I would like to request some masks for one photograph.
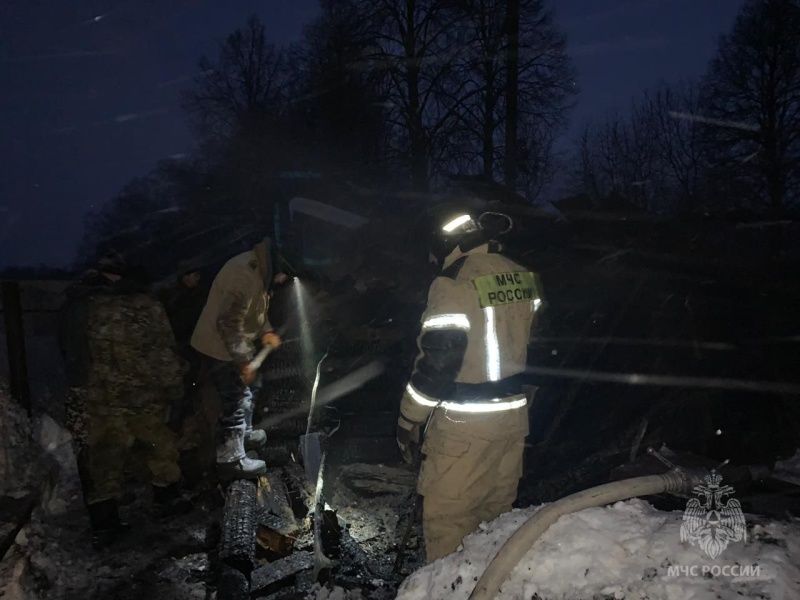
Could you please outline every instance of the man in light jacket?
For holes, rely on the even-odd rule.
[[[266,238],[251,250],[233,257],[220,270],[213,282],[205,305],[191,339],[191,346],[204,356],[207,370],[220,397],[221,412],[217,428],[217,445],[216,458],[218,475],[223,479],[236,479],[257,477],[266,471],[265,461],[249,459],[245,451],[262,447],[266,441],[266,432],[252,429],[253,399],[258,374],[249,366],[256,353],[255,344],[257,340],[276,349],[281,345],[280,337],[274,332],[267,315],[269,304],[269,291],[273,283],[281,283],[288,278],[284,273],[277,273],[271,240]]]

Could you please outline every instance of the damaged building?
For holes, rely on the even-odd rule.
[[[275,229],[295,281],[277,289],[269,312],[274,325],[284,328],[285,345],[267,359],[255,422],[269,433],[262,455],[269,469],[256,480],[206,487],[197,480],[194,511],[163,524],[145,515],[141,466],[125,466],[131,492],[123,509],[137,527],[121,544],[99,555],[89,548],[75,461],[63,421],[63,382],[59,381],[56,353],[44,351],[58,298],[58,284],[20,283],[18,309],[3,295],[10,388],[2,388],[2,596],[21,600],[110,598],[327,599],[416,597],[412,582],[441,581],[449,572],[424,570],[424,546],[416,500],[416,473],[399,458],[395,437],[398,404],[416,356],[416,339],[432,271],[423,253],[405,251],[413,238],[417,208],[412,203],[395,215],[382,211],[371,195],[352,190],[328,197],[306,193],[288,198]],[[797,474],[791,461],[800,438],[797,326],[800,289],[796,225],[741,221],[669,220],[634,211],[597,213],[577,204],[536,208],[467,186],[477,209],[510,214],[515,228],[503,238],[509,252],[540,275],[546,304],[529,346],[531,383],[539,388],[531,413],[524,472],[515,506],[527,510],[609,482],[666,473],[675,467],[714,468],[736,483],[737,498],[754,523],[783,522],[781,535],[790,536],[800,511]],[[644,497],[657,511],[683,511],[687,500],[661,492]],[[766,251],[762,241],[787,227],[796,232],[776,252]],[[472,570],[463,563],[446,588],[455,594]],[[521,524],[510,512],[495,543],[503,541]],[[468,539],[463,559],[489,562]],[[196,457],[184,455],[185,473],[193,473]]]

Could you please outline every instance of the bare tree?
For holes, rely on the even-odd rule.
[[[465,0],[458,4],[458,35],[455,41],[460,49],[460,56],[453,69],[459,79],[470,81],[469,88],[474,93],[468,98],[453,96],[449,99],[458,105],[458,127],[462,141],[457,161],[467,165],[469,170],[479,170],[487,180],[494,181],[498,163],[502,165],[504,154],[502,150],[505,113],[502,100],[506,91],[506,64],[504,60],[508,44],[505,35],[505,0]]]
[[[790,0],[748,0],[739,15],[731,33],[721,38],[718,53],[711,66],[706,83],[709,105],[709,117],[713,119],[717,168],[738,181],[740,190],[749,190],[747,201],[751,207],[780,211],[797,202],[800,191],[800,5]]]
[[[162,177],[163,166],[146,177],[136,177],[126,184],[116,197],[86,215],[84,220],[85,230],[78,251],[79,262],[86,264],[105,250],[112,249],[125,254],[132,263],[147,264],[148,251],[151,246],[161,244],[169,227],[174,227],[179,217],[174,211],[177,200],[169,180]]]
[[[308,150],[317,156],[322,168],[352,175],[358,172],[364,175],[381,172],[386,142],[386,94],[382,88],[379,72],[360,68],[370,49],[369,29],[353,0],[323,0],[321,15],[307,27],[294,70],[300,87],[292,94],[291,103],[297,132],[310,142]]]
[[[703,111],[703,101],[698,85],[691,83],[681,83],[676,85],[662,84],[633,101],[627,115],[610,117],[603,122],[585,127],[577,147],[578,176],[583,190],[597,201],[613,194],[623,200],[626,205],[657,212],[673,212],[689,210],[698,206],[704,195],[705,183],[709,175],[709,160],[707,148],[707,126],[696,117]]]
[[[287,77],[285,53],[273,44],[267,42],[263,23],[255,15],[250,17],[245,27],[230,34],[220,48],[218,60],[213,61],[204,56],[199,62],[200,75],[195,79],[194,88],[185,95],[184,104],[194,125],[202,137],[225,136],[230,135],[246,120],[262,117],[267,111],[275,111],[283,97]]]
[[[575,167],[573,174],[577,182],[575,192],[579,191],[585,194],[593,201],[604,196],[599,169],[595,140],[595,125],[590,122],[585,122],[582,127],[579,136],[575,143],[576,152]]]
[[[578,147],[579,175],[584,185],[584,192],[589,194],[596,205],[602,208],[637,208],[645,210],[655,210],[658,185],[658,166],[653,138],[648,130],[648,124],[639,108],[634,105],[627,119],[615,114],[598,125],[585,127]]]
[[[675,85],[662,84],[653,91],[645,93],[641,102],[653,139],[657,145],[659,173],[664,187],[664,191],[669,197],[665,199],[671,210],[685,210],[695,207],[699,201],[704,178],[707,172],[707,152],[705,126],[692,117],[703,112],[702,94],[696,83],[683,82]]]
[[[541,184],[546,180],[544,167],[552,162],[549,156],[552,139],[565,122],[571,98],[577,91],[574,81],[575,75],[566,51],[566,39],[558,28],[552,15],[542,0],[520,0],[519,14],[507,11],[507,0],[461,0],[458,5],[461,40],[459,61],[454,67],[460,79],[468,82],[469,96],[452,99],[459,104],[459,127],[466,131],[472,140],[472,149],[462,147],[472,165],[470,170],[481,172],[486,179],[493,180],[502,175],[515,188],[518,181],[528,191],[541,189]],[[517,70],[517,82],[512,81],[509,93],[509,65]],[[509,25],[519,18],[518,27]],[[506,173],[512,163],[514,172]],[[509,44],[515,38],[519,45]],[[514,131],[507,130],[510,122]]]
[[[538,127],[534,124],[524,124],[524,128],[520,132],[518,139],[517,156],[519,163],[519,179],[524,187],[524,196],[530,200],[535,200],[554,179],[559,158],[554,153],[555,131],[549,127]]]
[[[371,26],[370,36],[375,42],[369,59],[364,61],[364,68],[378,70],[386,81],[388,121],[394,132],[395,154],[398,158],[406,154],[410,157],[410,177],[413,188],[418,191],[428,190],[432,172],[435,168],[437,153],[448,147],[446,140],[448,131],[454,122],[459,108],[455,100],[473,92],[468,91],[468,82],[455,80],[452,75],[458,52],[450,43],[456,19],[447,0],[358,0],[359,11]]]
[[[517,187],[518,165],[519,104],[520,54],[520,0],[507,0],[504,26],[507,46],[506,53],[506,80],[505,152],[505,163],[504,168],[505,184],[510,190],[515,192]]]

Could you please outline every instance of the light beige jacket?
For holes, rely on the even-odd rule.
[[[441,326],[446,328],[457,327],[467,330],[467,345],[461,366],[454,381],[460,383],[477,384],[504,379],[522,372],[526,369],[527,352],[534,320],[542,305],[538,276],[503,255],[488,252],[488,244],[467,252],[467,257],[456,278],[437,277],[429,289],[427,307],[422,316],[422,336],[426,328]],[[520,432],[527,433],[527,410],[512,410],[494,414],[458,414],[449,419],[434,419],[430,429],[435,429],[450,420],[467,423],[477,436],[486,439]],[[401,404],[401,413],[412,422],[424,422],[431,412],[430,401],[435,399],[424,399],[422,404],[406,391]],[[479,286],[481,280],[488,285],[486,293],[503,294],[502,299],[493,306],[483,306]],[[444,269],[464,255],[458,249],[445,260]],[[513,282],[517,276],[528,278],[520,284]],[[505,298],[506,294],[517,292],[520,298]],[[449,413],[443,404],[440,412]]]
[[[191,338],[191,346],[202,354],[221,361],[233,361],[240,365],[251,361],[255,354],[254,341],[273,329],[268,319],[269,298],[265,290],[265,281],[272,278],[268,257],[269,249],[263,241],[252,250],[235,256],[223,266],[213,281],[206,303]]]

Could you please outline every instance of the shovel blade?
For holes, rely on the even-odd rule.
[[[318,477],[321,461],[321,442],[319,433],[311,433],[300,437],[300,453],[303,458],[303,462],[306,476],[308,481],[316,485]]]

